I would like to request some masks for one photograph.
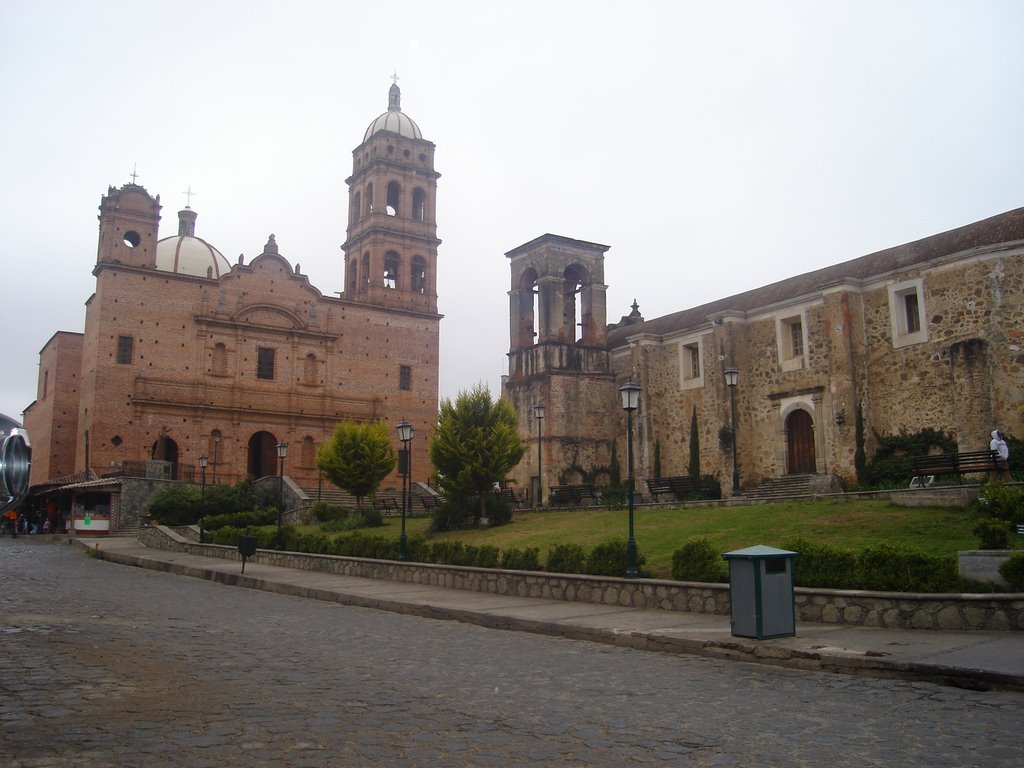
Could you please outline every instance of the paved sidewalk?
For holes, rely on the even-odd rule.
[[[532,632],[661,652],[691,654],[829,672],[924,681],[978,690],[1024,690],[1024,632],[950,631],[875,629],[798,621],[794,637],[759,640],[731,636],[730,617],[712,614],[633,609],[585,603],[525,598],[329,574],[247,562],[243,576],[239,562],[148,548],[132,538],[109,538],[97,542],[78,539],[73,543],[93,551],[100,559],[243,587],[438,619],[457,620],[499,629]]]

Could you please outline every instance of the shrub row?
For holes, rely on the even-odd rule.
[[[196,524],[203,514],[213,517],[265,507],[272,503],[266,494],[258,491],[252,480],[244,480],[232,485],[207,485],[204,490],[188,483],[173,483],[166,486],[155,494],[147,506],[149,516],[162,523],[173,526]]]
[[[1024,591],[1024,553],[1018,551],[999,567],[1000,574],[1006,579],[1013,591]]]
[[[794,584],[798,586],[839,589],[858,589],[894,592],[922,592],[929,593],[959,591],[962,587],[955,557],[928,554],[905,546],[881,543],[868,547],[857,553],[798,538],[785,544],[784,548],[798,553],[793,566]],[[673,578],[678,580],[713,582],[725,580],[725,565],[720,555],[705,538],[687,543],[673,554]]]
[[[550,572],[620,577],[626,573],[627,565],[627,542],[620,538],[613,538],[599,544],[588,553],[582,545],[572,544],[556,545],[549,550],[547,561],[546,570]],[[637,566],[639,570],[647,560],[638,552],[637,557]]]
[[[266,509],[207,516],[201,520],[204,529],[209,532],[226,527],[241,528],[252,526],[258,526],[271,525],[276,523],[277,509],[272,507]]]
[[[323,533],[332,533],[344,531],[352,531],[357,529],[383,526],[383,516],[381,512],[372,508],[367,508],[359,511],[352,511],[336,517],[332,517],[321,523],[320,528]]]
[[[796,538],[784,547],[799,554],[794,561],[794,583],[798,586],[824,588],[927,593],[958,591],[962,588],[955,557],[929,554],[900,545],[880,543],[857,553]],[[558,544],[549,550],[546,567],[541,566],[538,548],[500,550],[490,545],[473,546],[456,541],[429,541],[417,535],[407,541],[408,560],[415,562],[485,568],[496,568],[619,577],[627,571],[627,543],[621,539],[610,539],[589,551],[577,544]],[[330,537],[322,533],[300,534],[292,526],[284,526],[282,533],[283,546],[290,551],[389,560],[398,560],[398,541],[357,532],[343,536]],[[673,554],[672,577],[682,581],[718,582],[726,580],[725,562],[706,538],[688,542]],[[275,547],[276,531],[272,528],[253,529],[225,526],[210,532],[208,541],[235,547],[239,534],[256,535],[258,547],[268,549]],[[1012,557],[1004,576],[1013,584],[1015,578],[1024,579],[1024,553]],[[641,569],[646,559],[638,554],[637,564]]]
[[[502,550],[490,545],[468,545],[458,541],[428,541],[420,535],[407,540],[407,558],[414,562],[484,568],[539,571],[544,569],[540,561],[539,549],[535,547]],[[289,551],[375,559],[398,560],[398,541],[357,532],[342,536],[328,536],[322,533],[298,533],[294,527],[286,525],[282,529],[282,546]],[[550,550],[546,571],[622,577],[626,569],[626,542],[620,539],[612,539],[597,546],[589,553],[578,545],[560,545]],[[236,547],[239,535],[256,536],[258,548],[273,549],[276,543],[276,528],[237,527],[226,525],[209,532],[206,540],[211,543]],[[638,555],[638,567],[643,565],[644,558]]]

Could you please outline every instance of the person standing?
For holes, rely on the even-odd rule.
[[[1009,482],[1011,479],[1008,463],[1009,453],[1009,447],[1002,432],[998,429],[991,432],[990,450],[996,452],[998,457],[997,464],[998,468],[997,472],[992,473],[993,479],[997,479],[1003,482]]]

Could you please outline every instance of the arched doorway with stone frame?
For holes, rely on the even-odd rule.
[[[784,429],[786,449],[786,475],[817,474],[817,456],[813,417],[810,411],[804,407],[797,407],[790,410],[784,417]]]
[[[251,436],[248,443],[247,472],[250,477],[259,478],[277,474],[277,439],[273,434],[266,431],[258,431]]]

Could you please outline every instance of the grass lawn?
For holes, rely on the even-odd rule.
[[[742,506],[681,509],[635,509],[635,536],[639,552],[646,558],[645,571],[658,578],[670,578],[672,553],[690,539],[705,537],[721,552],[762,544],[779,547],[798,537],[857,551],[880,541],[900,543],[934,554],[954,554],[959,550],[978,548],[979,541],[971,532],[976,520],[972,513],[950,508],[906,508],[883,501],[850,500],[845,502],[813,501]],[[433,540],[457,540],[473,545],[490,544],[501,549],[539,547],[542,563],[551,547],[560,543],[577,543],[588,549],[612,537],[628,537],[628,514],[625,509],[612,511],[597,509],[541,512],[524,511],[515,513],[511,524],[495,528],[428,535],[428,518],[407,518],[407,535],[422,534]],[[389,517],[384,527],[364,530],[368,534],[398,539],[401,520]],[[314,525],[303,530],[317,530]]]

